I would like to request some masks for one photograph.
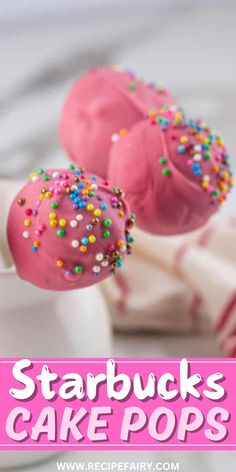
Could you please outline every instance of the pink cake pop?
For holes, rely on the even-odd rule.
[[[232,174],[229,167],[228,156],[224,143],[220,137],[208,128],[206,124],[199,120],[187,120],[181,111],[174,112],[170,110],[162,111],[157,115],[150,113],[150,120],[144,120],[133,127],[131,131],[118,142],[114,144],[110,155],[108,177],[113,185],[122,185],[131,208],[136,214],[138,226],[151,233],[163,235],[171,235],[184,233],[198,228],[205,224],[211,215],[217,211],[220,205],[224,202],[233,182]]]
[[[10,209],[7,228],[9,245],[14,259],[18,275],[22,278],[44,289],[57,290],[67,290],[85,287],[100,281],[118,270],[122,266],[125,255],[130,253],[133,239],[130,235],[130,230],[134,224],[134,215],[130,215],[128,207],[123,197],[123,192],[117,188],[112,189],[101,179],[71,165],[69,170],[51,170],[45,171],[41,169],[36,173],[31,174],[28,182],[17,195]]]
[[[91,70],[77,81],[70,92],[63,109],[59,130],[60,140],[73,163],[82,165],[89,171],[106,179],[107,173],[108,154],[112,143],[125,133],[136,123],[141,120],[149,109],[159,110],[164,105],[168,103],[173,104],[173,100],[169,92],[152,84],[148,85],[138,79],[131,73],[107,67],[100,68]]]

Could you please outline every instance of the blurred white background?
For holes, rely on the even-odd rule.
[[[71,84],[87,67],[115,63],[134,70],[145,79],[169,86],[178,100],[190,114],[204,117],[214,128],[220,131],[229,147],[232,160],[236,165],[234,152],[236,101],[236,61],[235,57],[236,35],[235,23],[236,13],[236,1],[199,0],[195,2],[187,0],[51,0],[10,0],[0,3],[0,51],[1,63],[0,86],[0,128],[1,132],[0,147],[0,176],[5,177],[24,178],[27,173],[41,165],[58,167],[67,163],[65,155],[60,148],[57,136],[57,126],[61,107],[65,96]],[[116,335],[114,355],[121,356],[215,356],[220,355],[213,339],[198,338],[169,337]],[[233,470],[236,455],[232,453],[185,453],[181,455],[175,452],[169,453],[146,452],[140,453],[107,453],[93,453],[93,460],[105,459],[116,460],[180,460],[181,472],[202,472],[221,471],[226,461],[228,470]],[[235,216],[234,193],[223,211]],[[54,463],[31,469],[47,472],[57,470]],[[81,452],[73,454],[73,459],[83,460],[92,458],[91,454]]]

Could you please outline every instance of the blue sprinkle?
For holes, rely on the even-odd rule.
[[[86,245],[90,242],[89,241],[87,237],[83,237],[81,240],[81,243],[85,245]]]
[[[79,205],[79,209],[80,207],[81,209],[86,207],[86,203],[82,201],[80,201]]]
[[[37,252],[38,248],[33,245],[32,246],[32,251]]]
[[[77,169],[75,171],[76,176],[77,175],[81,175],[81,170]]]
[[[91,179],[95,181],[96,179],[97,181],[97,177],[96,176],[92,176]]]
[[[107,204],[103,203],[100,205],[100,207],[102,210],[106,210],[107,208]]]
[[[179,145],[177,149],[179,153],[184,153],[186,150],[185,146],[183,145]]]
[[[78,188],[81,189],[85,188],[85,186],[81,181],[78,185]]]

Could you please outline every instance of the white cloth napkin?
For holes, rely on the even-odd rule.
[[[114,325],[117,329],[185,332],[194,331],[210,332],[214,331],[224,354],[231,356],[236,356],[236,220],[232,219],[224,223],[211,223],[199,232],[179,237],[155,237],[146,233],[136,230],[133,256],[128,259],[123,270],[118,275],[103,282],[102,289],[109,305]]]

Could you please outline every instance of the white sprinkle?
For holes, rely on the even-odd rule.
[[[208,175],[204,175],[203,178],[203,180],[209,182],[210,180],[210,176]]]
[[[60,177],[60,173],[58,172],[54,172],[52,175],[53,178],[59,178]]]
[[[70,226],[74,228],[78,226],[78,222],[75,220],[71,220],[70,222]]]
[[[98,253],[96,256],[96,260],[98,261],[102,261],[103,259],[103,254],[102,253]]]
[[[31,181],[32,179],[32,182],[36,182],[39,181],[39,177],[37,176],[33,176],[35,177],[32,177]]]
[[[101,270],[102,269],[98,266],[94,266],[93,268],[93,272],[95,273],[99,273]]]
[[[107,267],[109,263],[107,260],[105,260],[101,262],[101,264],[103,267]]]
[[[126,245],[122,245],[124,246],[121,246],[120,250],[121,252],[125,252],[127,248]]]
[[[202,160],[202,155],[200,154],[196,154],[193,156],[193,160],[196,162],[198,162]]]
[[[71,244],[73,246],[71,247],[78,248],[79,246],[79,241],[77,240],[73,240]]]
[[[90,231],[93,229],[93,226],[89,224],[86,226],[86,228],[89,232]]]
[[[195,145],[194,148],[195,153],[196,152],[200,152],[201,150],[201,146],[199,145]]]
[[[72,185],[71,189],[74,190],[78,190],[78,187],[76,185]]]
[[[28,239],[30,235],[31,234],[27,231],[24,231],[22,234],[22,236],[26,239]]]
[[[78,221],[82,221],[83,219],[83,215],[79,214],[76,216],[76,220]]]
[[[91,185],[91,189],[93,190],[97,190],[98,187],[97,184],[96,185],[95,183]]]
[[[119,134],[115,133],[113,135],[112,133],[111,140],[113,143],[117,142],[120,138]]]

